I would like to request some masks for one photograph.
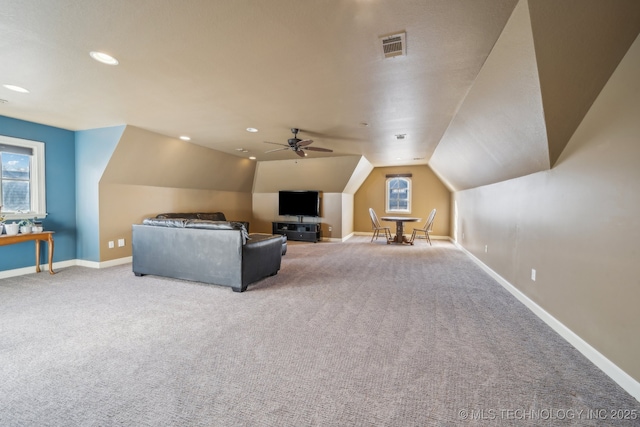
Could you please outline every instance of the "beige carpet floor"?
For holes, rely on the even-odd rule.
[[[99,270],[76,267],[62,269],[54,276],[42,273],[0,280],[0,426],[358,426],[551,425],[640,425],[640,420],[613,420],[611,411],[628,410],[640,415],[640,404],[580,354],[447,241],[435,241],[432,247],[422,240],[412,247],[370,243],[368,237],[355,237],[344,243],[291,243],[279,274],[252,285],[240,295],[229,288],[150,276],[134,277],[130,264]]]

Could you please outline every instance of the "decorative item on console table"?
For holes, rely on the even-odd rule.
[[[17,235],[19,231],[19,224],[14,222],[15,223],[5,223],[4,225],[5,233],[10,236]]]
[[[32,232],[35,233],[39,233],[43,232],[43,226],[42,221],[39,221],[34,219],[32,228]]]
[[[20,233],[25,234],[31,233],[32,231],[33,223],[31,220],[27,219],[22,219],[18,224]]]

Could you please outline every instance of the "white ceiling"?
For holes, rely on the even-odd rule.
[[[36,1],[0,0],[0,100],[0,114],[72,130],[80,130],[127,124],[174,137],[189,135],[194,143],[243,157],[255,156],[259,161],[297,158],[291,150],[264,154],[275,147],[263,141],[286,143],[292,127],[301,128],[299,137],[314,139],[313,146],[333,149],[334,153],[309,152],[310,157],[362,155],[375,166],[430,164],[451,188],[460,189],[489,183],[551,167],[557,155],[550,155],[546,136],[553,136],[553,153],[559,152],[640,29],[640,1],[565,0],[317,0],[44,0]],[[406,56],[383,60],[380,36],[406,31]],[[90,58],[89,51],[102,51],[119,59],[119,66],[105,66]],[[595,81],[584,58],[607,65]],[[575,96],[564,96],[552,87],[566,87],[568,79],[575,81]],[[591,34],[590,40],[603,40],[597,49],[580,45],[585,31]],[[29,89],[29,95],[8,91],[2,84],[13,84]],[[578,93],[581,98],[569,123],[565,117]],[[555,78],[558,68],[563,70],[564,80]],[[246,127],[259,128],[259,133],[247,133]],[[395,134],[407,134],[406,140],[397,141]],[[609,39],[622,47],[613,50]]]
[[[268,1],[258,0],[136,0],[82,1],[72,0],[20,1],[0,0],[0,84],[15,84],[31,90],[29,95],[14,93],[0,86],[0,98],[10,101],[0,106],[0,114],[74,130],[129,124],[170,136],[189,135],[194,143],[239,155],[235,148],[245,148],[260,160],[295,158],[291,151],[263,154],[272,147],[262,141],[285,143],[293,126],[302,129],[299,137],[315,139],[314,146],[330,148],[338,155],[364,155],[374,166],[427,162],[481,68],[514,8],[517,0],[335,0],[313,1],[287,0]],[[380,36],[406,30],[407,56],[383,60]],[[102,65],[88,57],[91,50],[107,52],[121,61],[117,67]],[[256,135],[245,132],[247,126],[260,129]],[[395,134],[407,134],[405,141],[396,141]],[[322,153],[312,152],[308,155],[321,158]]]

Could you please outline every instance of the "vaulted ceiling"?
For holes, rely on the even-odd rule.
[[[313,146],[333,149],[333,153],[309,152],[310,157],[362,155],[375,166],[429,164],[451,189],[466,189],[551,168],[605,83],[640,31],[640,2],[634,0],[331,0],[307,2],[296,0],[259,1],[167,0],[54,0],[35,2],[0,0],[0,100],[0,114],[73,130],[128,124],[173,137],[189,135],[191,142],[242,157],[254,156],[260,161],[295,158],[293,151],[264,152],[277,147],[263,142],[286,143],[292,127],[301,128],[299,137],[314,139]],[[406,55],[384,59],[380,37],[405,31]],[[89,57],[89,51],[101,51],[117,57],[119,66],[102,65]],[[18,85],[31,91],[26,94],[7,90],[2,84]],[[246,132],[247,127],[258,128],[258,133]]]

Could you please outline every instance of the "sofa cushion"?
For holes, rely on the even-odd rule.
[[[184,219],[197,219],[197,214],[195,213],[161,213],[163,214],[159,214],[154,218],[161,219],[179,219],[177,218]]]
[[[212,213],[198,213],[196,214],[198,219],[202,220],[219,221],[227,221],[225,216],[224,213],[220,212],[216,212]]]
[[[257,233],[253,233],[249,235],[250,242],[251,241],[259,241],[264,240],[271,239],[275,237],[280,239],[282,243],[282,247],[281,254],[283,256],[286,254],[287,250],[287,236],[285,235],[274,235]]]
[[[214,230],[237,230],[241,231],[243,244],[249,239],[249,235],[243,223],[236,222],[220,221],[216,221],[196,219],[190,219],[185,221],[185,228],[203,229]]]
[[[224,221],[215,221],[195,219],[189,219],[185,221],[185,228],[205,229],[214,230],[230,230],[237,229],[230,222]]]
[[[226,221],[225,213],[219,212],[191,212],[189,213],[166,213],[158,214],[155,218],[163,219],[172,218],[195,219],[215,221]]]
[[[183,218],[159,218],[146,218],[142,221],[144,225],[159,226],[177,228],[184,228],[188,220]]]
[[[223,221],[215,221],[195,219],[173,218],[159,218],[147,218],[143,219],[143,225],[157,226],[175,228],[190,228],[197,229],[220,230],[237,230],[241,231],[243,245],[249,239],[249,235],[243,223]]]

